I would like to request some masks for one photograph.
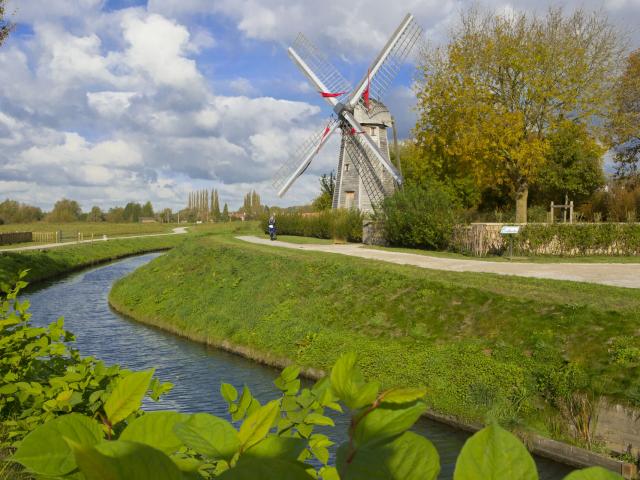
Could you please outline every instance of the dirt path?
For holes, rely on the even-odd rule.
[[[300,250],[315,251],[347,255],[405,265],[411,265],[423,268],[460,272],[494,273],[494,274],[584,282],[631,288],[640,288],[640,263],[634,264],[604,263],[510,263],[444,258],[424,255],[372,249],[357,244],[333,245],[311,244],[295,244],[279,241],[273,241],[253,236],[240,236],[236,238],[249,242]]]
[[[67,246],[90,243],[94,243],[113,240],[137,238],[183,234],[187,234],[187,227],[177,227],[172,229],[172,232],[152,234],[111,237],[106,236],[93,239],[77,241],[57,243],[41,244],[21,247],[0,249],[0,252],[16,252],[34,250],[57,248]]]

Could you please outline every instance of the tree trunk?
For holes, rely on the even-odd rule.
[[[528,185],[525,183],[518,187],[516,194],[516,223],[527,223],[527,213],[528,191]]]

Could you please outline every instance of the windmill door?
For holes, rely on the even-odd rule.
[[[350,209],[354,208],[355,204],[355,192],[353,191],[346,191],[345,194],[345,207],[346,209]]]

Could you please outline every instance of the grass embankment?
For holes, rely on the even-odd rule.
[[[91,243],[64,246],[50,249],[34,250],[19,252],[0,252],[0,282],[9,280],[15,277],[20,270],[29,269],[27,281],[32,282],[53,278],[72,271],[96,264],[132,255],[172,248],[184,241],[186,235],[165,235],[143,238],[135,238],[119,240],[99,241]]]
[[[591,379],[598,379],[603,390],[614,397],[637,401],[640,397],[640,377],[637,363],[623,365],[612,361],[611,339],[638,339],[640,319],[640,291],[587,284],[427,270],[360,259],[248,244],[223,236],[193,239],[116,283],[109,297],[114,307],[132,317],[210,344],[230,343],[256,359],[286,358],[303,366],[327,370],[343,351],[357,351],[365,373],[387,385],[427,385],[432,406],[439,413],[451,414],[465,420],[484,420],[490,417],[513,423],[526,423],[528,427],[559,438],[554,430],[554,410],[549,399],[568,361],[583,368]]]

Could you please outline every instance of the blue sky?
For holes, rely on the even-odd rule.
[[[324,126],[329,110],[287,57],[286,48],[300,30],[326,53],[348,80],[355,84],[405,13],[412,12],[425,30],[425,40],[437,45],[445,40],[448,31],[470,2],[459,0],[374,0],[353,2],[269,0],[8,0],[19,27],[0,50],[0,195],[48,208],[62,196],[78,199],[86,211],[94,204],[105,208],[130,201],[152,201],[156,207],[183,208],[188,191],[198,188],[218,188],[222,201],[237,209],[248,189],[256,189],[268,204],[288,205],[310,201],[318,192],[318,175],[335,167],[338,142],[332,141],[283,199],[278,199],[269,183],[276,170],[302,140]],[[576,5],[602,10],[622,29],[628,31],[631,46],[639,47],[640,0],[584,1],[563,2],[568,11]],[[407,137],[414,122],[413,66],[407,63],[385,100],[399,123],[401,137]],[[484,6],[504,11],[523,9],[542,11],[550,5],[544,0],[505,2],[490,0]]]

